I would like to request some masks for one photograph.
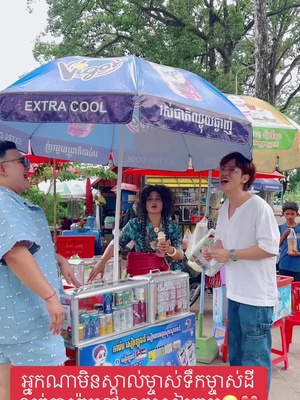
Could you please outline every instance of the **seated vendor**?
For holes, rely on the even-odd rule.
[[[124,227],[120,234],[119,245],[123,250],[130,241],[134,241],[135,251],[145,253],[159,253],[161,257],[168,265],[170,270],[182,270],[184,266],[183,260],[182,239],[182,233],[181,228],[176,222],[171,219],[174,207],[173,191],[164,185],[146,185],[140,190],[137,212],[138,217],[130,220]],[[93,281],[98,275],[103,275],[106,263],[113,256],[114,246],[112,241],[100,259],[91,272],[89,282]],[[165,236],[165,241],[158,242],[158,232],[164,232]]]

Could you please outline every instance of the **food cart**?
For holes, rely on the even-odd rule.
[[[121,366],[138,365],[196,365],[195,340],[195,316],[189,309],[189,275],[179,271],[169,271],[165,272],[157,272],[116,281],[100,281],[77,288],[65,287],[61,295],[61,300],[66,313],[62,332],[65,342],[67,353],[73,360],[67,364],[84,366],[109,365]],[[85,260],[77,260],[76,267],[79,278],[85,280],[87,275],[86,271],[82,272],[82,266]]]

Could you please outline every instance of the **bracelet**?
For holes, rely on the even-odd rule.
[[[169,254],[171,253],[167,253],[166,252],[167,256],[172,257],[176,255],[177,251],[178,250],[174,247],[172,247],[173,249],[173,253]]]
[[[44,299],[44,301],[47,301],[56,295],[56,293],[55,291],[52,295]]]

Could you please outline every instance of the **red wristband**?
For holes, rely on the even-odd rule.
[[[44,299],[44,301],[46,301],[50,299],[56,295],[56,293],[55,291],[52,295]]]

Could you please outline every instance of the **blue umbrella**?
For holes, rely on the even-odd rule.
[[[252,137],[252,125],[240,111],[219,91],[206,81],[197,75],[184,70],[157,64],[132,56],[115,58],[106,58],[68,57],[55,60],[33,71],[0,93],[0,117],[3,122],[0,131],[11,130],[20,150],[27,152],[29,137],[34,154],[55,158],[70,159],[81,162],[106,164],[112,151],[114,158],[114,164],[120,168],[124,166],[129,167],[179,171],[186,171],[192,158],[194,171],[215,169],[224,155],[232,151],[239,151],[247,157],[251,157]],[[116,221],[120,218],[120,189],[117,193],[116,210]],[[121,186],[121,174],[119,174],[117,183],[119,190]],[[116,223],[115,236],[118,242],[119,231]],[[114,257],[117,261],[118,246],[115,246],[116,253]]]
[[[276,192],[281,192],[283,189],[282,184],[277,180],[273,178],[266,179],[260,178],[257,179],[256,178],[251,188],[251,190],[263,191]]]

